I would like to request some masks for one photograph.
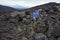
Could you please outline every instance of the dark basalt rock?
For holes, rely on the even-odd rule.
[[[38,35],[37,33],[34,37],[34,40],[48,40],[46,36],[44,34],[40,33]]]
[[[60,3],[56,3],[52,2],[54,3],[49,3],[42,5],[34,7],[24,10],[20,11],[20,12],[18,11],[14,11],[9,13],[5,13],[3,14],[1,13],[3,15],[0,15],[0,40],[59,40],[60,38],[59,39],[60,35],[60,30],[59,32],[60,28]],[[34,14],[32,13],[36,11],[34,10],[39,10],[39,12],[37,12],[37,15],[36,20],[33,20],[32,18],[33,16],[32,15]],[[36,14],[36,13],[35,12],[35,14]],[[38,16],[38,14],[39,14],[39,15]]]

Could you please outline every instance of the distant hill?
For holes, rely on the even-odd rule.
[[[42,9],[49,8],[49,6],[51,6],[60,5],[60,3],[50,2],[51,3],[47,3],[42,5],[34,6],[36,7],[27,8],[23,6],[15,5],[11,7],[0,5],[0,13],[6,13],[14,11],[18,11],[20,12],[23,11],[21,12],[28,11],[30,12],[28,13],[32,12],[37,9],[44,8]],[[21,9],[23,10],[20,10]]]
[[[0,13],[10,12],[14,11],[18,10],[11,7],[0,5]]]
[[[29,8],[27,7],[18,5],[14,5],[10,7],[15,8],[19,10],[25,9]]]

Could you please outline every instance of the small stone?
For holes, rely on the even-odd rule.
[[[9,15],[11,15],[11,17],[16,17],[19,13],[20,12],[17,11],[13,12]]]
[[[35,35],[35,40],[48,40],[46,36],[44,34],[40,33]]]
[[[57,39],[60,40],[60,37]]]
[[[22,29],[20,28],[17,29],[19,30],[17,31],[22,32]]]
[[[23,40],[29,40],[25,37],[23,37]]]

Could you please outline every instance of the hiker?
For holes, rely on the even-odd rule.
[[[42,12],[39,10],[35,10],[32,15],[32,18],[35,22],[37,18],[40,14]]]

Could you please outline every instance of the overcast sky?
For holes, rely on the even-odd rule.
[[[22,6],[31,7],[39,5],[50,2],[55,2],[60,3],[60,0],[0,0],[0,4],[3,5],[9,6],[18,5]]]

